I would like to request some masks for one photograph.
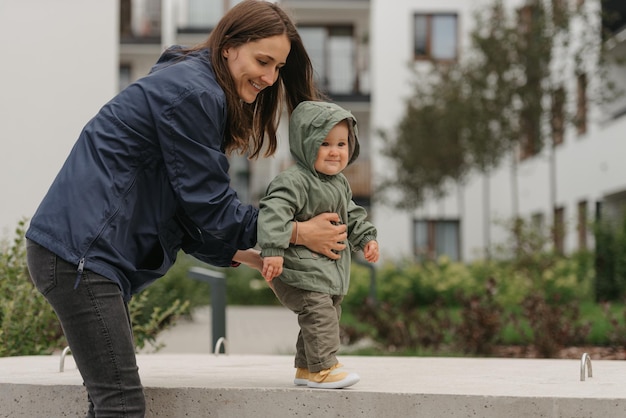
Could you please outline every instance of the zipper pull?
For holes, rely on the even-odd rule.
[[[77,289],[78,286],[83,272],[85,259],[83,258],[82,257],[79,261],[78,267],[76,280],[75,282],[74,289]]]

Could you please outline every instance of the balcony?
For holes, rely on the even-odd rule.
[[[352,189],[353,197],[362,199],[364,198],[368,199],[371,195],[371,161],[367,158],[360,158],[350,165],[343,171],[350,184]]]
[[[142,1],[120,0],[120,44],[161,44],[161,39],[162,14],[161,7],[161,0],[144,0]]]

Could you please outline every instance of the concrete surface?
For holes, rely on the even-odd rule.
[[[227,353],[232,354],[295,354],[295,344],[299,329],[296,315],[283,306],[228,306],[226,310],[226,325]],[[192,353],[213,353],[212,336],[211,308],[207,306],[196,309],[192,314],[192,320],[180,319],[173,328],[164,331],[157,337],[157,343],[166,344],[158,353],[169,354]],[[155,351],[148,346],[144,352]]]
[[[148,404],[147,417],[217,417],[224,418],[343,417],[506,418],[510,417],[587,418],[626,418],[626,361],[592,360],[593,376],[580,381],[580,360],[452,358],[340,356],[340,360],[350,369],[361,374],[361,381],[351,388],[340,390],[309,389],[293,385],[293,359],[290,353],[279,353],[295,339],[297,327],[295,316],[283,308],[245,308],[229,307],[227,313],[229,345],[229,354],[211,355],[209,323],[181,323],[162,337],[162,342],[175,341],[179,348],[170,343],[165,351],[158,354],[139,354],[138,361]],[[86,396],[80,376],[70,356],[65,360],[65,372],[59,372],[60,356],[0,357],[0,417],[31,418],[82,417],[86,409]]]
[[[148,417],[447,417],[514,417],[621,418],[626,416],[626,362],[610,361],[593,361],[593,375],[580,382],[580,360],[566,360],[364,357],[346,356],[341,359],[344,364],[361,375],[362,380],[353,387],[341,390],[318,390],[293,386],[292,357],[285,355],[141,354],[138,359],[148,404]],[[85,408],[85,394],[80,376],[69,356],[64,373],[59,372],[59,356],[0,358],[0,417],[46,417],[83,416]]]

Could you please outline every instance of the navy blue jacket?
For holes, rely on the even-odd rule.
[[[166,273],[173,264],[180,249],[215,266],[229,266],[236,251],[253,247],[256,242],[257,209],[241,203],[230,186],[229,165],[222,146],[226,120],[226,100],[223,90],[217,85],[207,50],[184,57],[176,47],[163,54],[148,76],[133,83],[108,102],[84,128],[66,161],[32,219],[26,236],[66,260],[77,265],[77,281],[84,268],[111,279],[119,284],[126,299]]]

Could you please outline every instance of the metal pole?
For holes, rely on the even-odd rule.
[[[377,298],[376,275],[376,270],[373,264],[367,262],[355,256],[352,260],[357,264],[365,267],[370,270],[370,281],[369,298],[373,305],[377,305]]]
[[[193,279],[209,283],[211,287],[212,329],[212,347],[218,347],[217,343],[221,338],[226,339],[226,285],[225,274],[217,271],[199,267],[193,267],[189,269],[189,276]],[[219,347],[220,353],[225,353],[225,345],[220,343]]]

